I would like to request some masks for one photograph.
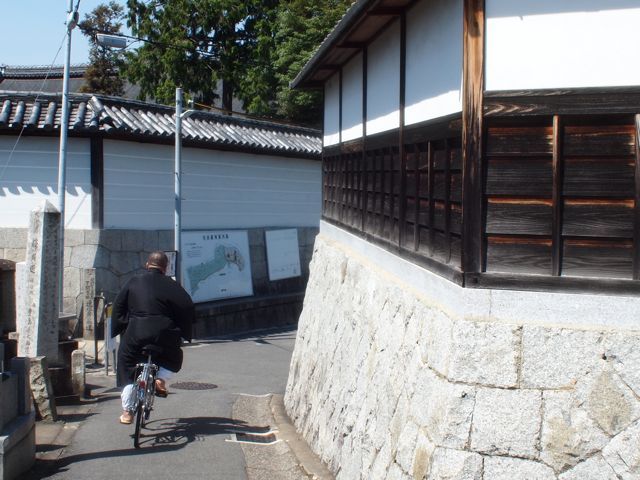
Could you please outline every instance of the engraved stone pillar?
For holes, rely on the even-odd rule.
[[[84,397],[86,379],[85,360],[85,352],[82,350],[76,350],[72,352],[71,359],[71,378],[73,393],[81,397]]]
[[[96,311],[95,307],[96,287],[96,273],[94,268],[82,269],[83,301],[83,338],[86,340],[91,340],[95,339],[95,320]]]
[[[45,201],[42,206],[31,212],[27,244],[26,275],[26,308],[24,322],[18,326],[18,355],[27,357],[46,356],[50,364],[56,364],[58,360],[59,301],[58,295],[60,259],[59,238],[60,214],[53,205]]]

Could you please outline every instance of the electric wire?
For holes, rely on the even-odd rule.
[[[70,32],[66,32],[63,36],[62,40],[58,49],[55,55],[43,80],[39,91],[38,92],[34,101],[34,105],[39,100],[40,95],[44,93],[44,86],[48,78],[52,71],[55,64],[64,44],[66,37]],[[22,127],[11,151],[9,154],[7,161],[3,166],[0,172],[0,180],[3,179],[5,173],[12,159],[16,149],[20,141],[24,131],[27,125],[23,122]],[[78,0],[78,6],[80,1]]]

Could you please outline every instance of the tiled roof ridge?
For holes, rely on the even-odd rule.
[[[9,79],[34,78],[43,78],[47,76],[50,78],[60,78],[63,74],[63,66],[59,65],[34,65],[30,66],[26,65],[21,65],[17,66],[13,65],[0,65],[0,78]],[[70,76],[76,77],[83,76],[89,64],[76,64],[70,66]]]
[[[320,135],[321,131],[313,128],[282,123],[265,119],[246,118],[241,116],[236,116],[202,110],[198,110],[189,116],[192,119],[215,120],[221,123],[231,123],[241,126],[250,126],[280,130],[286,132],[299,133],[303,132],[312,135]],[[167,114],[173,116],[176,108],[167,105],[99,94],[85,93],[69,93],[70,102],[89,102],[92,98],[96,98],[107,106],[112,107],[124,107]],[[51,93],[25,92],[6,91],[0,90],[0,99],[7,99],[11,97],[23,100],[33,100],[37,99],[51,101],[61,101],[61,94]]]
[[[238,148],[319,158],[322,146],[321,131],[259,120],[228,116],[216,113],[198,111],[183,120],[182,138],[193,142],[226,148]],[[88,93],[74,93],[69,95],[71,105],[69,123],[69,130],[79,133],[99,130],[106,136],[126,136],[135,139],[168,139],[174,136],[174,108],[169,106]],[[34,131],[49,131],[60,128],[61,95],[57,93],[13,92],[0,90],[0,130],[26,128]]]

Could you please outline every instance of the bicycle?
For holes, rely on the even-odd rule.
[[[154,345],[147,345],[142,349],[143,354],[148,357],[146,362],[137,364],[136,368],[137,374],[135,383],[134,392],[136,402],[135,413],[134,448],[140,448],[140,430],[144,427],[150,416],[156,392],[156,378],[159,367],[153,363],[152,356],[161,353],[161,349]]]

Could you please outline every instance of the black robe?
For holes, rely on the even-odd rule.
[[[117,385],[122,386],[132,383],[136,364],[146,361],[141,351],[144,346],[151,344],[162,348],[162,354],[153,357],[155,363],[173,372],[178,372],[182,368],[183,354],[181,349],[182,339],[192,341],[192,326],[195,315],[194,305],[189,295],[179,284],[156,269],[151,269],[146,272],[130,279],[121,290],[114,301],[112,316],[112,336],[122,334],[118,352],[117,375]]]

